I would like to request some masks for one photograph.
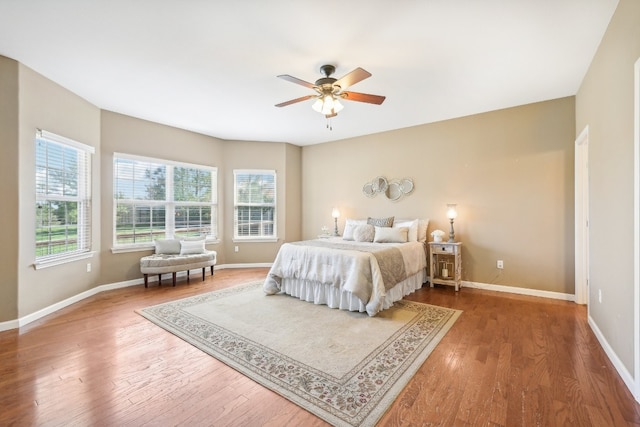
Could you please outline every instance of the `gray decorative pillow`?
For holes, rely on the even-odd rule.
[[[373,218],[369,217],[367,221],[367,224],[380,227],[392,227],[394,222],[394,217],[392,216],[393,217],[383,218]]]
[[[180,240],[175,239],[159,239],[155,240],[154,239],[155,251],[156,254],[179,254],[181,250]]]
[[[369,224],[357,225],[353,233],[354,240],[357,242],[373,242],[375,234],[375,226]]]

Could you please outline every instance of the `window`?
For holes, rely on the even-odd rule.
[[[210,240],[217,240],[217,168],[140,157],[115,153],[114,158],[114,246],[148,246],[154,239],[165,238],[180,238],[194,236],[203,236]]]
[[[234,170],[234,239],[243,240],[271,240],[277,238],[276,229],[276,173],[272,170]]]
[[[38,129],[35,140],[35,160],[36,202],[35,255],[36,265],[55,264],[62,260],[76,257],[91,251],[91,154],[95,152],[94,148],[58,135]]]

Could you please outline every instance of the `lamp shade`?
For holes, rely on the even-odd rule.
[[[339,112],[345,107],[340,103],[339,98],[335,98],[334,101],[333,110],[337,113]]]
[[[312,106],[313,110],[314,110],[320,113],[322,112],[323,104],[323,99],[322,97],[318,97]]]
[[[333,208],[332,211],[332,217],[334,218],[338,218],[340,215],[340,213],[338,209],[337,208]]]
[[[450,219],[455,219],[457,216],[457,209],[456,204],[447,204],[447,218]]]

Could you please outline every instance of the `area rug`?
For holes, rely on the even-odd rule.
[[[374,426],[460,315],[462,311],[402,300],[372,318],[365,313],[348,312],[306,302],[282,294],[267,296],[262,290],[262,282],[256,282],[149,307],[138,311],[144,317],[326,421],[336,426]]]

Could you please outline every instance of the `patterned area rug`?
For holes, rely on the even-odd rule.
[[[139,311],[141,315],[266,387],[276,392],[326,421],[337,426],[374,426],[459,316],[461,311],[402,300],[395,303],[393,307],[371,318],[365,313],[347,312],[305,302],[286,295],[264,295],[261,281],[145,308]]]

